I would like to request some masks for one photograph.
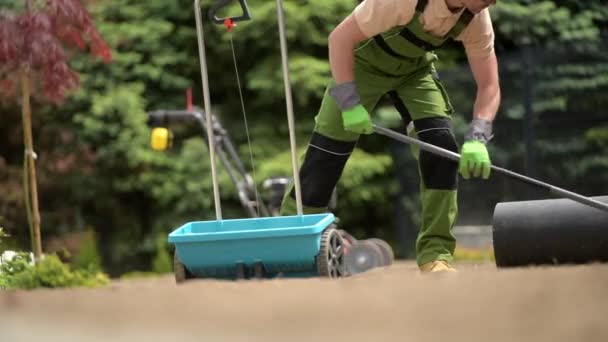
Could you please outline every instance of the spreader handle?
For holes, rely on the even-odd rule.
[[[547,191],[552,194],[573,200],[586,205],[608,212],[608,204],[603,203],[598,201],[540,181],[528,177],[503,168],[492,165],[491,169],[500,174]],[[454,161],[460,161],[460,155],[456,153],[419,140],[380,126],[374,124],[373,126],[376,133],[392,138],[398,141],[415,145],[426,151],[430,152]]]
[[[217,24],[224,24],[227,19],[233,22],[239,21],[243,21],[251,19],[251,16],[247,5],[246,0],[238,0],[241,6],[243,13],[242,15],[237,17],[219,18],[215,14],[220,10],[234,0],[217,0],[211,7],[208,13],[210,20]]]

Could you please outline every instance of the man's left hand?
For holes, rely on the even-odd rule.
[[[481,177],[484,179],[488,179],[491,172],[491,163],[487,149],[484,143],[475,140],[465,141],[462,147],[461,156],[459,166],[460,172],[464,179],[469,179],[471,176],[476,177]]]

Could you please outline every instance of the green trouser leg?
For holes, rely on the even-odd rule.
[[[416,242],[416,256],[417,264],[420,265],[437,260],[453,261],[453,256],[456,244],[456,240],[453,234],[452,229],[457,217],[458,210],[457,203],[457,190],[448,190],[428,189],[421,180],[420,189],[420,193],[422,209],[420,229]],[[410,145],[412,155],[419,162],[420,150],[416,145]],[[415,132],[410,132],[410,136],[417,138]],[[419,166],[419,174],[423,173]]]
[[[419,233],[416,242],[416,258],[419,265],[438,260],[452,261],[456,242],[452,229],[457,217],[457,185],[449,181],[457,179],[457,169],[453,167],[448,167],[438,160],[429,161],[428,152],[421,164],[420,151],[416,145],[410,144],[411,152],[418,164],[418,170],[420,177],[420,198],[422,208]],[[396,88],[399,98],[407,109],[416,128],[407,134],[413,137],[435,145],[444,143],[456,147],[455,140],[446,142],[446,135],[428,122],[439,119],[450,120],[451,115],[454,111],[447,93],[438,78],[434,76],[434,69],[432,65],[428,68],[419,70],[411,74],[407,82],[401,84]],[[419,136],[416,132],[420,130],[428,132]],[[424,170],[422,164],[427,163]],[[424,172],[428,173],[425,178]],[[448,146],[439,146],[445,148]]]
[[[444,260],[450,262],[453,260],[453,255],[456,243],[455,237],[452,232],[452,228],[457,216],[457,191],[425,189],[423,184],[421,190],[422,213],[421,218],[421,228],[416,242],[417,260],[418,266],[436,260]]]

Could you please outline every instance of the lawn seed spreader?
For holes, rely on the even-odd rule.
[[[216,116],[212,115],[213,134],[215,138],[215,151],[236,189],[240,203],[250,217],[259,217],[278,216],[282,198],[291,179],[290,177],[284,176],[274,177],[264,180],[263,185],[267,192],[264,197],[256,195],[256,190],[253,178],[246,169],[242,160],[239,156],[228,132]],[[393,263],[395,256],[392,248],[384,239],[372,238],[361,240],[357,239],[346,231],[338,228],[339,217],[336,217],[333,224],[344,241],[345,247],[345,268],[347,274],[355,274],[364,272],[373,268],[389,266]],[[148,112],[148,124],[153,130],[151,141],[152,147],[157,150],[165,150],[170,147],[171,134],[167,127],[175,123],[189,123],[196,122],[200,126],[203,137],[207,139],[205,118],[203,110],[191,104],[191,96],[187,92],[188,97],[187,110],[156,110]],[[179,260],[174,256],[175,269],[183,270],[177,273],[178,281],[182,280],[186,270]],[[330,212],[334,211],[338,202],[335,190],[328,206]]]

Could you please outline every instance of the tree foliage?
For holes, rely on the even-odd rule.
[[[38,85],[40,91],[33,94],[40,93],[39,99],[57,103],[61,102],[65,97],[67,92],[74,89],[78,86],[78,76],[68,65],[69,55],[65,48],[76,48],[82,51],[90,47],[90,53],[94,56],[102,58],[106,62],[110,62],[111,56],[109,48],[95,27],[93,20],[80,0],[60,0],[30,1],[22,1],[23,7],[14,6],[9,10],[3,10],[0,14],[0,82],[0,94],[8,98],[14,97],[20,68],[26,66],[32,71],[33,85]]]
[[[50,102],[56,104],[63,102],[68,91],[75,89],[79,84],[78,76],[68,65],[69,58],[66,49],[75,46],[83,50],[90,45],[92,55],[102,57],[106,63],[112,58],[108,47],[97,31],[88,12],[79,0],[48,0],[44,1],[24,0],[22,9],[14,5],[0,12],[0,99],[20,103],[22,112],[24,156],[23,171],[23,196],[30,232],[32,247],[35,257],[39,258],[42,253],[38,187],[35,161],[37,157],[34,146],[31,103],[32,99]]]

